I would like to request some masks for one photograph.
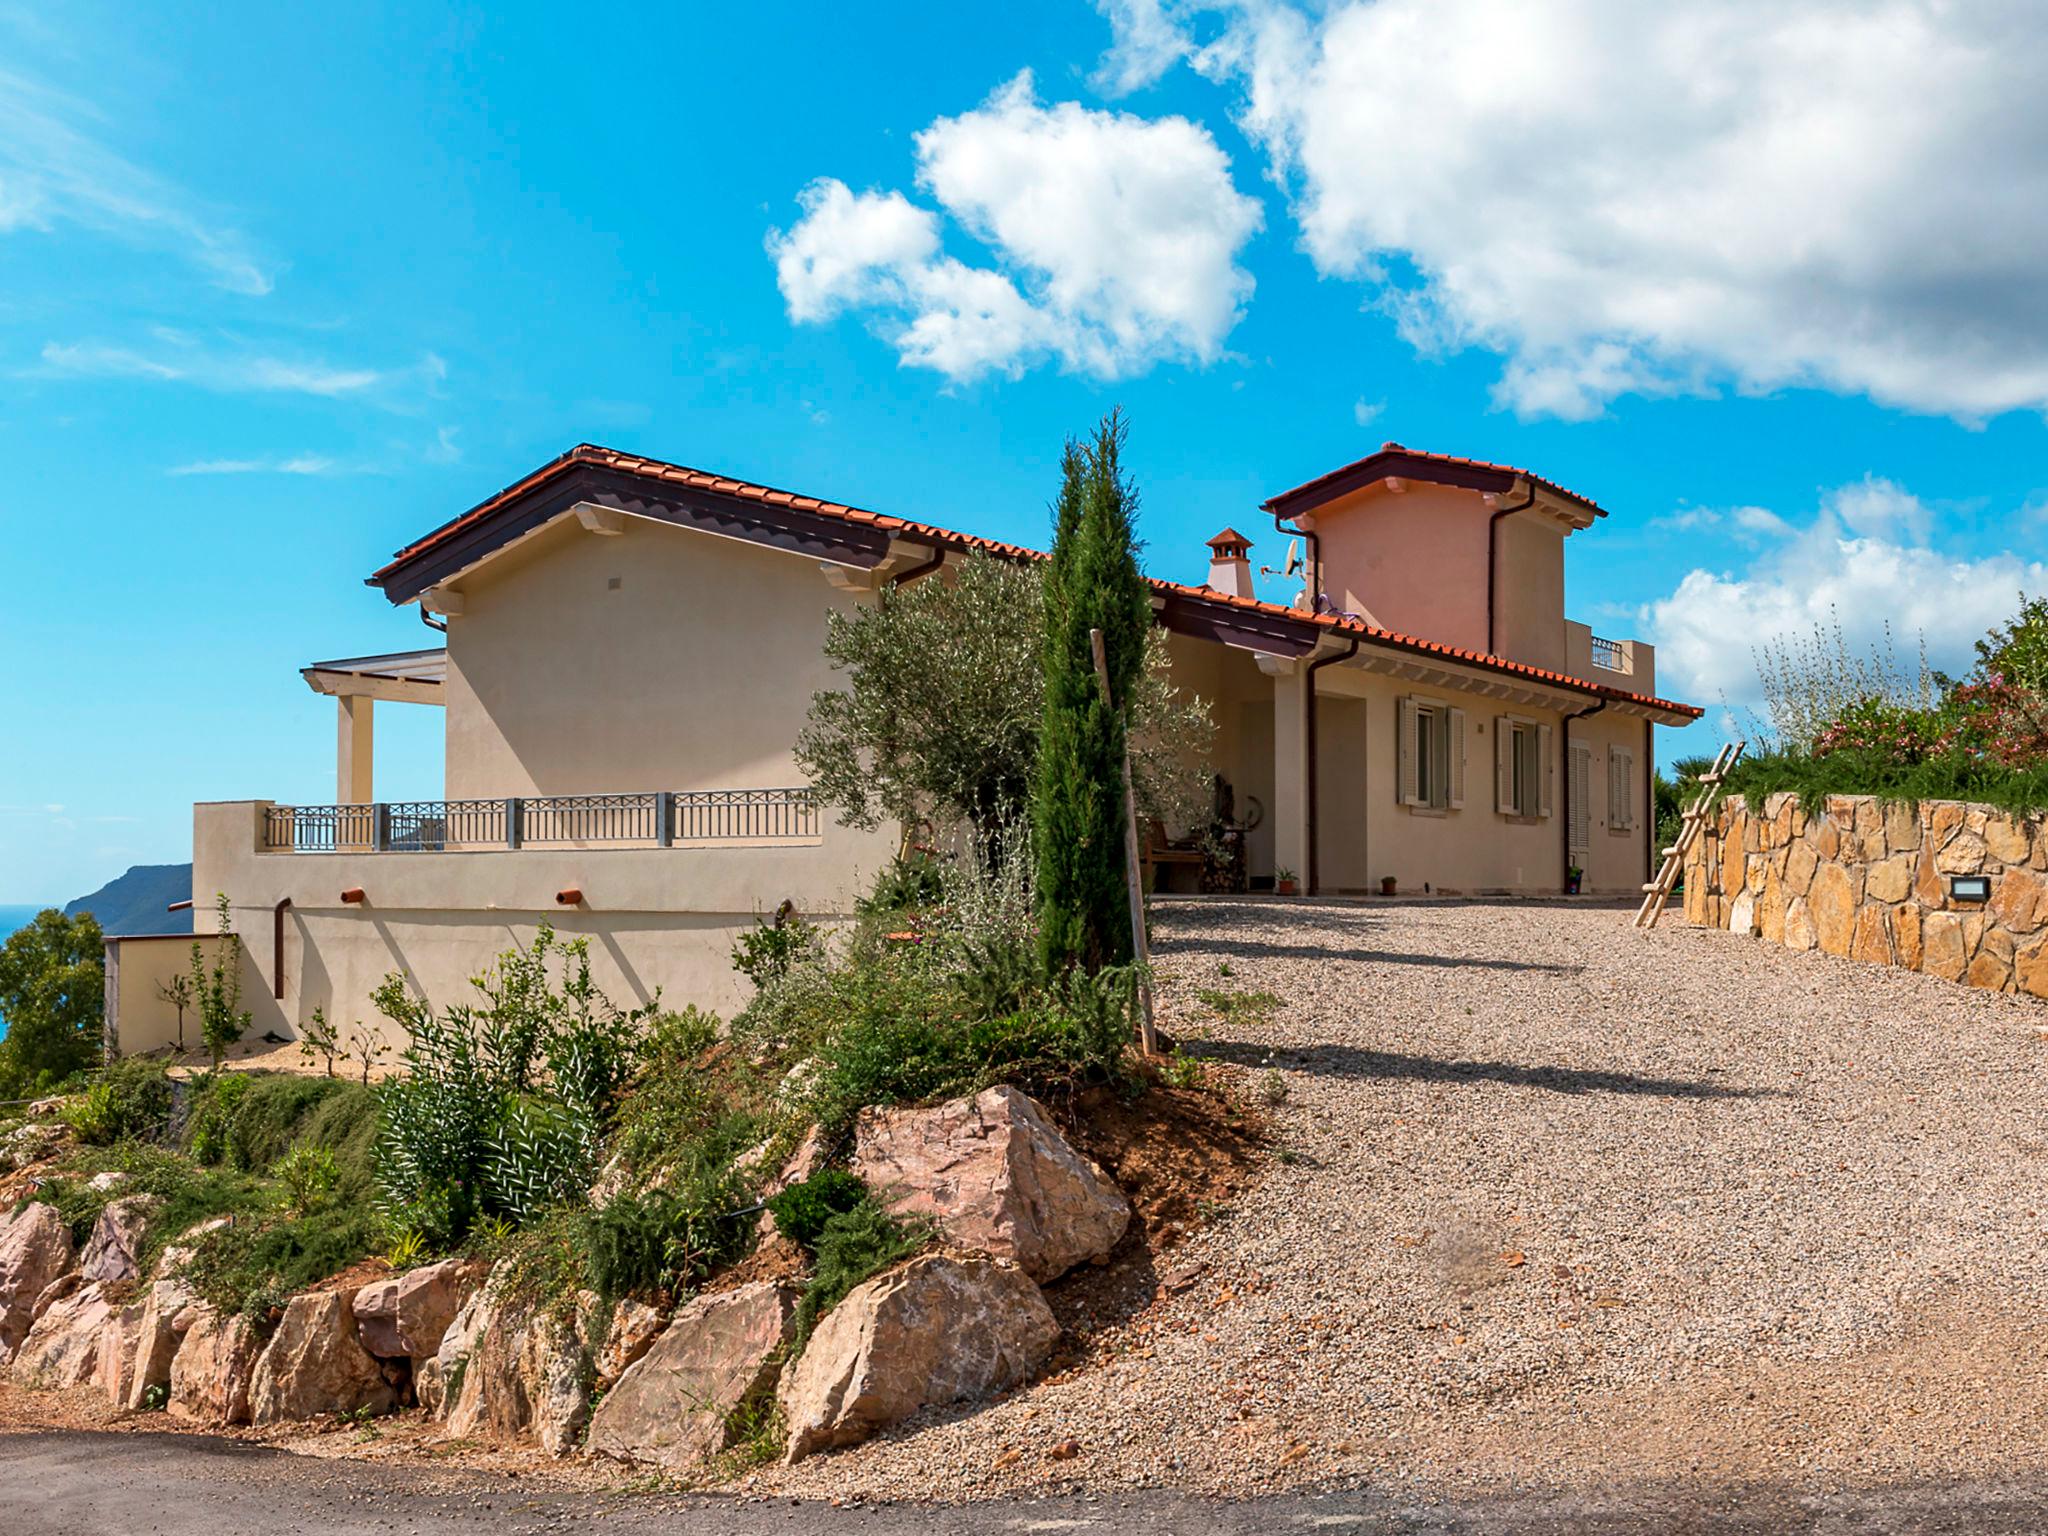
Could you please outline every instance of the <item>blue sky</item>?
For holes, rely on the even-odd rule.
[[[186,858],[194,799],[331,797],[333,714],[296,676],[306,660],[422,644],[426,632],[360,583],[394,548],[579,440],[593,440],[1023,542],[1040,539],[1061,437],[1124,405],[1154,571],[1199,580],[1202,539],[1229,522],[1259,538],[1258,500],[1390,439],[1525,465],[1599,499],[1613,516],[1570,546],[1569,607],[1603,631],[1661,642],[1660,690],[1712,704],[1752,697],[1750,643],[1837,612],[1856,637],[1887,619],[1950,659],[2043,574],[2048,313],[2038,269],[2048,211],[2042,47],[2022,5],[1894,5],[1814,32],[1811,5],[1729,0],[1683,32],[1621,0],[1380,0],[1319,10],[1113,1],[979,11],[950,6],[579,7],[0,6],[0,657],[0,902],[69,899],[135,864]],[[379,714],[379,794],[439,792],[438,716],[389,706]],[[1665,742],[1705,748],[1711,724]]]

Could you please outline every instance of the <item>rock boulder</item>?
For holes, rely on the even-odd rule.
[[[168,1392],[173,1361],[184,1334],[179,1324],[191,1322],[194,1296],[181,1279],[165,1278],[153,1281],[143,1297],[141,1315],[136,1325],[136,1335],[125,1405],[130,1411],[152,1406],[152,1391]]]
[[[569,1318],[524,1302],[491,1298],[488,1286],[480,1306],[457,1325],[470,1346],[454,1359],[444,1350],[437,1362],[438,1392],[444,1404],[450,1436],[502,1441],[535,1441],[551,1455],[564,1456],[574,1451],[588,1423],[595,1365],[590,1343],[595,1297]]]
[[[85,1281],[114,1285],[140,1278],[140,1259],[159,1203],[150,1195],[133,1195],[114,1199],[101,1210],[78,1261]]]
[[[97,1353],[95,1380],[110,1405],[117,1410],[127,1406],[132,1385],[142,1320],[147,1309],[144,1303],[137,1302],[114,1310],[104,1324]]]
[[[590,1423],[589,1451],[685,1472],[699,1467],[735,1443],[735,1421],[748,1409],[770,1401],[794,1320],[798,1291],[778,1281],[761,1281],[691,1301],[601,1401]]]
[[[22,1385],[40,1388],[69,1388],[93,1382],[98,1368],[103,1336],[114,1310],[98,1284],[80,1286],[48,1304],[35,1321],[16,1354],[10,1369],[14,1380]]]
[[[898,1212],[931,1216],[952,1242],[1012,1261],[1033,1280],[1048,1282],[1079,1262],[1103,1260],[1121,1238],[1131,1217],[1128,1202],[1097,1166],[1074,1150],[1030,1097],[1005,1085],[931,1108],[863,1111],[857,1126],[854,1166],[863,1178],[893,1202]]]
[[[274,1337],[257,1361],[249,1389],[250,1422],[257,1425],[363,1410],[383,1412],[397,1406],[397,1394],[375,1359],[358,1338],[351,1309],[354,1292],[346,1289],[295,1296],[287,1305]]]
[[[482,1281],[485,1269],[473,1260],[450,1260],[418,1268],[362,1287],[354,1296],[353,1311],[362,1344],[373,1354],[385,1358],[408,1358],[418,1362],[435,1354],[450,1325]]]
[[[791,1463],[818,1450],[856,1443],[930,1405],[977,1398],[1021,1384],[1043,1366],[1060,1330],[1036,1285],[1019,1270],[977,1255],[928,1254],[856,1288],[823,1319],[800,1357],[784,1371],[778,1393],[790,1434],[786,1457]]]
[[[239,1424],[251,1421],[251,1386],[263,1343],[252,1324],[241,1315],[224,1315],[204,1305],[194,1308],[195,1314],[171,1363],[167,1409],[175,1416],[208,1424]]]
[[[71,1267],[74,1249],[69,1229],[54,1207],[46,1203],[33,1201],[0,1226],[0,1366],[10,1362],[33,1326],[35,1305],[46,1289]]]

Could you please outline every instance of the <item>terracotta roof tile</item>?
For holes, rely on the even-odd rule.
[[[977,550],[1012,559],[1046,559],[1042,551],[724,477],[583,443],[406,547],[372,577],[373,581],[487,516],[501,506],[581,463],[721,492],[767,505],[784,505],[877,528],[947,548]],[[1220,593],[1215,589],[1147,578],[1156,592],[1314,625],[1380,645],[1432,655],[1494,671],[1561,685],[1576,691],[1698,718],[1705,712],[1697,707],[1374,626],[1337,614],[1309,614],[1286,605]],[[1441,455],[1418,455],[1400,448],[1402,454],[1522,476],[1570,497],[1572,493],[1510,467]]]
[[[1307,481],[1262,503],[1263,509],[1287,516],[1289,506],[1305,510],[1303,503],[1314,504],[1347,492],[1351,485],[1334,492],[1329,489],[1335,482],[1346,482],[1360,486],[1378,478],[1399,477],[1430,479],[1432,469],[1476,472],[1523,480],[1588,509],[1594,516],[1605,517],[1607,512],[1590,498],[1519,467],[1466,457],[1412,449],[1391,440],[1372,454]]]

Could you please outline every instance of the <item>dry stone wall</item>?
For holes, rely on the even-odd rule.
[[[1689,855],[1685,879],[1685,914],[1690,923],[1754,935],[1772,943],[1920,971],[1990,989],[2048,997],[2048,821],[1959,802],[1884,802],[1869,796],[1830,796],[1820,810],[1809,814],[1791,794],[1778,794],[1753,812],[1740,801],[1725,802]],[[1989,900],[1956,900],[1949,881],[1956,875],[1989,877]]]

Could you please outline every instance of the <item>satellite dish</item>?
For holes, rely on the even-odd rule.
[[[1292,539],[1288,543],[1284,574],[1291,577],[1301,572],[1303,568],[1300,551],[1300,540]]]

